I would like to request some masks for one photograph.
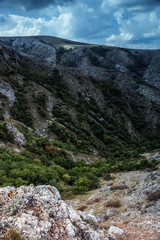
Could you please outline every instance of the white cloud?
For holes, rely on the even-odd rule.
[[[137,46],[143,48],[152,48],[160,46],[158,40],[160,33],[160,7],[152,8],[152,6],[148,0],[103,0],[83,0],[79,1],[72,1],[74,3],[63,6],[55,6],[45,7],[44,9],[36,10],[32,10],[27,17],[21,16],[17,13],[8,15],[2,14],[0,16],[0,36],[13,36],[42,35],[50,35],[75,40],[79,41],[103,44],[120,46],[123,47],[131,47],[136,48]],[[147,12],[143,11],[147,8]],[[152,0],[155,2],[159,0]],[[145,3],[143,7],[143,3]]]
[[[60,37],[64,37],[64,38],[69,36],[71,32],[71,28],[72,14],[66,13],[64,13],[57,17],[53,17],[49,20],[47,20],[43,18],[32,18],[15,15],[9,15],[8,18],[7,27],[5,27],[1,25],[0,28],[0,35],[3,36],[22,36],[41,35],[55,35]]]
[[[119,34],[112,34],[108,37],[106,39],[106,44],[111,45],[115,45],[123,47],[140,48],[158,48],[159,44],[158,39],[160,35],[160,17],[158,13],[157,9],[150,12],[131,12],[131,13],[123,9],[120,9],[120,10],[114,13],[114,16],[117,21],[119,28]]]
[[[127,42],[125,41],[130,41],[133,37],[133,35],[129,33],[125,33],[121,32],[119,35],[115,35],[113,34],[108,38],[106,40],[106,44],[112,46],[113,46],[117,45],[117,47],[119,43],[124,44]]]
[[[28,16],[29,17],[21,16],[18,14],[9,14],[8,16],[7,25],[4,26],[0,23],[0,36],[15,36],[22,35],[20,36],[33,35],[49,35],[61,37],[79,41],[104,44],[106,33],[107,35],[107,30],[110,25],[110,17],[102,11],[99,0],[82,0],[80,1],[73,1],[72,6],[71,4],[63,6],[53,6],[47,7],[38,11],[32,10]]]
[[[103,0],[101,4],[101,8],[104,10],[107,10],[109,8],[113,8],[117,6],[121,3],[121,0]]]

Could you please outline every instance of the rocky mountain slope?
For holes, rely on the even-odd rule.
[[[157,240],[159,236],[158,217],[157,213],[159,205],[159,178],[158,171],[152,173],[142,172],[135,172],[143,169],[154,171],[158,169],[159,157],[159,151],[151,157],[144,152],[160,148],[160,50],[137,50],[95,45],[85,44],[47,36],[39,36],[35,37],[0,37],[0,186],[5,187],[0,189],[0,203],[2,212],[0,230],[3,238],[10,239],[12,234],[21,234],[28,239],[30,233],[33,237],[40,233],[37,239],[53,239],[53,234],[56,238],[67,239],[125,239],[129,240],[139,235],[131,235],[135,231],[135,227],[142,231],[144,224],[140,225],[137,219],[142,217],[141,224],[148,220],[147,226],[153,238]],[[77,213],[58,198],[59,194],[56,189],[49,186],[56,186],[64,199],[73,198],[77,194],[82,194],[91,190],[92,197],[86,198],[82,201],[69,201],[73,205],[82,209],[87,204],[87,215],[82,213]],[[106,209],[112,197],[116,200],[112,204],[120,204],[118,209],[101,212],[104,203]],[[31,225],[22,226],[26,219],[37,224],[33,231],[30,231]],[[21,187],[17,189],[8,186],[28,186],[29,184],[44,185],[36,187]],[[92,217],[88,213],[93,213],[97,216],[99,223]],[[114,172],[134,171],[120,175]],[[56,217],[51,211],[52,207],[57,212]],[[114,182],[112,176],[119,180]],[[128,206],[128,200],[132,203]],[[157,219],[153,221],[153,215]],[[122,224],[116,224],[117,220]],[[121,199],[117,202],[116,197]],[[156,226],[153,229],[150,225]],[[129,223],[125,222],[125,217]],[[105,185],[101,186],[102,181]]]
[[[101,227],[107,230],[114,226],[118,227],[120,235],[115,239],[132,240],[151,240],[151,239],[155,240],[160,238],[160,223],[159,225],[160,217],[159,211],[160,207],[160,201],[157,199],[160,198],[160,191],[159,187],[160,179],[160,171],[147,172],[139,171],[133,171],[135,172],[116,173],[112,174],[112,179],[101,183],[101,188],[91,191],[85,195],[77,196],[73,199],[67,200],[67,203],[75,209],[83,211],[86,214],[93,214],[97,219]],[[120,232],[120,229],[124,231]]]
[[[77,196],[76,199],[68,200],[67,203],[62,200],[57,189],[49,185],[43,185],[35,187],[32,185],[18,188],[10,187],[0,188],[0,235],[1,239],[13,240],[25,240],[32,239],[43,240],[41,239],[79,240],[159,240],[160,234],[160,226],[159,222],[160,218],[159,211],[160,203],[158,200],[160,196],[159,184],[160,178],[160,174],[157,170],[151,173],[136,171],[138,172],[118,173],[112,175],[112,180],[105,181],[99,189],[92,191],[85,195]]]
[[[80,141],[84,144],[83,149],[86,147],[88,151],[104,156],[104,150],[108,144],[108,136],[122,144],[127,140],[140,140],[143,138],[147,139],[153,135],[158,135],[160,110],[159,106],[160,102],[160,80],[159,66],[160,50],[132,50],[103,46],[82,44],[52,37],[39,36],[35,37],[0,38],[0,42],[1,94],[1,108],[3,113],[33,128],[42,136],[49,136],[51,140],[56,138],[55,135],[59,135],[60,127],[64,128],[66,135],[71,135],[69,142]],[[24,106],[27,116],[22,116],[21,110]],[[64,136],[64,141],[70,137]],[[57,132],[53,130],[55,126],[56,125]]]
[[[6,146],[12,151],[23,155],[25,164],[32,164],[33,159],[40,159],[33,164],[43,164],[49,168],[54,163],[68,170],[83,160],[82,166],[89,163],[93,163],[92,168],[94,176],[95,167],[101,169],[96,176],[105,175],[107,171],[124,170],[134,170],[146,167],[151,169],[155,167],[156,161],[148,161],[139,157],[140,153],[160,147],[160,105],[159,64],[160,50],[134,50],[79,43],[57,38],[45,36],[35,37],[0,37],[0,116],[1,120],[0,129],[1,147]],[[15,164],[8,173],[4,166],[2,176],[13,181],[12,169],[18,169],[16,156],[9,155],[11,159],[15,159]],[[33,182],[20,173],[22,166],[20,166],[19,173],[16,172],[17,179],[21,179],[26,184]],[[69,179],[65,182],[70,184],[74,182],[75,178]],[[42,183],[39,179],[35,184]],[[66,173],[70,175],[75,173]]]

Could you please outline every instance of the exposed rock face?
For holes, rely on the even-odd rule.
[[[8,98],[9,106],[12,107],[16,98],[15,95],[13,88],[10,86],[11,85],[3,81],[0,81],[0,93],[6,97]]]
[[[104,240],[113,239],[117,240],[120,239],[129,240],[133,239],[150,240],[150,239],[157,240],[159,239],[159,235],[158,212],[156,215],[155,209],[157,212],[159,205],[159,200],[157,204],[153,202],[154,206],[153,213],[149,209],[149,215],[145,215],[137,212],[137,216],[130,212],[130,216],[128,219],[129,213],[121,213],[117,218],[118,222],[116,222],[112,219],[111,226],[107,232],[102,226],[100,231],[98,220],[92,214],[78,211],[76,211],[62,200],[57,189],[49,185],[36,186],[31,185],[29,186],[23,186],[18,188],[10,187],[0,188],[0,236],[3,240],[7,233],[13,230],[20,235],[22,240],[36,239],[39,240],[50,240],[54,239],[67,240]],[[158,184],[155,188],[154,182],[159,176],[158,171],[148,174],[144,173],[142,174],[145,182],[151,182],[151,185],[144,189],[142,193],[146,198],[146,192],[158,189]],[[117,186],[123,186],[124,182],[119,182]],[[131,197],[128,196],[127,200],[127,202]],[[97,204],[101,206],[101,202]],[[127,191],[131,191],[128,188]],[[124,221],[125,218],[128,221]],[[110,214],[109,218],[112,217]],[[147,208],[145,208],[147,213]],[[110,208],[111,212],[112,208]]]
[[[113,226],[111,226],[108,231],[110,234],[114,233],[117,234],[121,234],[119,235],[124,234],[124,231],[121,229],[117,227]]]
[[[158,88],[160,88],[160,73],[159,66],[160,56],[158,55],[159,56],[155,56],[150,62],[148,69],[146,71],[144,76],[147,82],[151,83],[153,85]]]
[[[26,240],[30,239],[45,240],[59,239],[60,240],[105,240],[105,235],[103,231],[99,229],[99,227],[95,217],[91,215],[88,216],[83,213],[81,216],[81,212],[76,212],[73,208],[69,206],[63,201],[62,201],[59,193],[56,188],[48,185],[48,186],[41,185],[36,187],[32,185],[26,187],[23,186],[18,188],[10,187],[0,188],[0,235],[3,239],[9,230],[14,230],[21,235],[22,239]]]
[[[96,160],[100,157],[104,157],[104,153],[112,142],[126,145],[129,133],[131,138],[139,140],[143,135],[143,130],[147,130],[147,136],[160,132],[160,74],[159,70],[160,60],[160,50],[152,51],[134,50],[103,46],[96,46],[77,43],[52,37],[38,37],[0,38],[0,115],[7,115],[9,119],[5,116],[3,123],[7,131],[7,135],[11,135],[15,145],[13,151],[20,154],[19,147],[23,147],[27,138],[23,136],[13,124],[11,117],[29,127],[40,135],[52,139],[57,139],[64,132],[65,134],[61,140],[68,143],[86,143],[91,137],[87,151],[93,155],[86,155],[82,152],[79,158],[70,153],[73,159],[83,159],[89,163],[91,158]],[[160,176],[158,171],[151,173],[125,173],[119,176],[118,182],[112,181],[99,190],[97,196],[92,195],[91,199],[87,199],[85,203],[88,207],[87,213],[78,212],[61,200],[58,191],[50,186],[33,186],[16,188],[8,187],[0,189],[0,238],[5,238],[7,233],[12,229],[21,235],[23,240],[50,240],[54,239],[65,240],[107,240],[118,239],[117,235],[122,235],[123,240],[159,240],[159,206],[159,186]],[[151,161],[159,160],[159,153],[147,158]],[[108,223],[112,226],[108,231],[99,229],[99,222],[104,225],[100,227],[109,228]],[[122,203],[114,209],[113,205],[119,197]],[[108,200],[113,201],[112,207],[107,208],[105,204]],[[4,146],[6,142],[0,141],[0,146]],[[78,207],[79,200],[73,206]],[[25,111],[27,118],[22,118]],[[113,137],[108,140],[105,136]],[[118,149],[117,155],[121,154]],[[78,107],[82,107],[80,112]],[[88,205],[88,201],[93,203]],[[79,140],[78,135],[82,136]]]
[[[108,231],[108,235],[109,234],[111,238],[115,239],[115,238],[114,234],[119,235],[123,235],[124,234],[124,230],[121,229],[117,227],[113,226],[111,226]]]
[[[24,86],[23,93],[28,104],[28,110],[33,121],[33,127],[41,136],[55,139],[56,134],[52,134],[49,128],[54,117],[52,113],[53,106],[60,103],[61,105],[66,104],[68,109],[73,113],[73,109],[71,110],[71,105],[65,102],[63,93],[58,89],[53,89],[54,83],[56,84],[56,77],[52,79],[54,81],[44,83],[43,80],[30,78],[30,73],[38,74],[40,76],[53,76],[56,71],[59,77],[57,81],[61,83],[61,90],[65,90],[76,101],[80,100],[80,96],[88,102],[92,100],[92,106],[95,102],[101,112],[103,112],[107,119],[103,117],[97,118],[98,124],[104,128],[104,120],[108,122],[108,117],[116,119],[121,124],[122,124],[132,138],[140,140],[142,134],[141,127],[136,125],[137,117],[141,118],[143,127],[146,126],[146,129],[153,133],[158,129],[160,116],[160,80],[159,68],[160,58],[160,50],[142,50],[124,49],[120,48],[79,43],[53,37],[45,36],[37,36],[33,37],[0,37],[0,67],[2,79],[0,83],[0,106],[5,114],[10,116],[10,108],[14,107],[14,102],[19,104],[17,83]],[[35,91],[41,91],[47,100],[44,106],[38,106]],[[27,78],[23,71],[17,72],[17,68],[28,71]],[[3,100],[3,95],[7,97],[8,101]],[[97,115],[92,110],[91,115]],[[59,93],[58,98],[53,94]],[[45,89],[47,84],[49,84],[49,88]],[[109,128],[104,134],[108,134]],[[90,126],[84,126],[86,129]],[[101,142],[100,145],[105,144]],[[96,151],[99,152],[97,147]]]
[[[11,134],[14,140],[15,144],[20,145],[18,146],[23,146],[25,144],[26,140],[23,134],[19,132],[17,128],[13,126],[14,125],[10,122],[9,121],[6,125],[6,127],[8,135],[9,135]]]

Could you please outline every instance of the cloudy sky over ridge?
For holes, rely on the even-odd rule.
[[[160,48],[160,0],[0,0],[0,36],[15,36],[48,35],[60,37],[72,40],[87,42],[133,48]]]

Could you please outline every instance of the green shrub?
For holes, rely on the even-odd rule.
[[[7,135],[6,130],[4,124],[0,124],[0,139],[3,139],[1,140],[6,141],[7,139]]]
[[[160,199],[160,190],[156,190],[156,191],[149,192],[147,196],[147,199],[150,201],[156,201]]]
[[[0,121],[4,121],[5,120],[4,117],[3,113],[0,111]]]
[[[10,229],[6,234],[6,238],[4,239],[9,240],[21,240],[22,239],[21,234],[14,230],[15,229]]]
[[[26,125],[30,127],[31,127],[33,123],[30,109],[28,105],[28,103],[25,97],[23,86],[19,86],[19,87],[16,93],[16,101],[15,101],[13,106],[11,108],[11,113],[14,119],[24,123]]]
[[[91,184],[91,180],[90,180],[86,177],[81,177],[75,181],[73,186],[72,190],[74,194],[81,194],[86,193],[89,189]]]

